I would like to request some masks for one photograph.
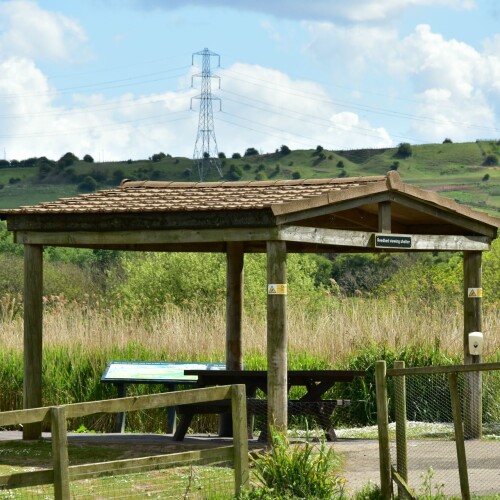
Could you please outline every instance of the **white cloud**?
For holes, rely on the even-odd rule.
[[[310,0],[306,2],[302,0],[172,0],[166,2],[162,0],[130,0],[132,4],[144,8],[161,8],[170,9],[192,5],[197,5],[203,7],[223,7],[267,13],[277,17],[303,20],[330,21],[346,20],[351,21],[381,21],[398,15],[405,9],[415,6],[437,6],[442,5],[459,9],[472,9],[475,5],[474,0],[357,0],[343,1],[321,0]]]
[[[20,0],[16,1],[0,2],[0,57],[8,57],[17,56],[35,59],[71,59],[76,56],[73,51],[87,38],[84,31],[76,21],[62,14],[41,9],[36,2],[28,0]]]
[[[258,147],[265,152],[271,152],[285,144],[292,149],[314,148],[319,144],[326,148],[337,149],[349,148],[358,146],[375,147],[389,146],[392,141],[384,129],[374,127],[354,113],[340,112],[332,101],[331,97],[322,86],[313,82],[301,80],[294,80],[282,72],[255,65],[247,65],[239,63],[234,65],[222,74],[224,90],[221,94],[224,112],[220,115],[219,121],[224,120],[232,122],[217,125],[217,115],[215,115],[219,146],[224,149],[223,141],[230,138],[230,143],[236,146],[236,151],[243,152],[249,147]]]
[[[339,26],[329,23],[305,23],[311,35],[311,42],[306,50],[324,64],[343,71],[336,71],[336,79],[354,76],[362,82],[361,86],[373,91],[372,81],[379,75],[384,82],[396,82],[412,89],[414,94],[413,116],[406,130],[393,131],[393,133],[403,133],[423,141],[439,141],[448,135],[455,140],[470,140],[498,135],[495,113],[500,111],[500,60],[498,49],[500,45],[500,37],[495,37],[485,43],[483,52],[455,38],[446,39],[442,34],[433,32],[429,25],[418,25],[412,33],[402,38],[395,30],[387,30],[365,25]],[[390,94],[390,89],[377,86],[375,90],[380,94]],[[400,111],[392,105],[395,113]]]

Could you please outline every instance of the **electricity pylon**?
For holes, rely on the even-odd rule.
[[[202,51],[193,53],[192,58],[193,65],[195,56],[202,56],[202,72],[192,76],[192,88],[194,78],[201,78],[201,94],[191,99],[191,110],[192,108],[192,99],[199,99],[200,103],[198,131],[194,150],[193,159],[197,165],[200,181],[204,180],[206,174],[211,167],[215,167],[222,178],[222,169],[218,155],[218,151],[214,128],[212,101],[216,100],[220,102],[220,98],[212,96],[211,89],[211,79],[215,78],[219,79],[219,89],[220,87],[220,77],[211,73],[211,58],[214,57],[218,58],[218,67],[220,67],[220,56],[206,48]]]

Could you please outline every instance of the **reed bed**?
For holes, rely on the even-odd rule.
[[[107,363],[112,360],[161,361],[194,361],[221,362],[225,361],[225,312],[223,307],[202,310],[174,307],[166,307],[161,314],[149,318],[127,317],[117,310],[61,302],[48,306],[44,313],[43,405],[48,405],[105,399],[116,396],[115,387],[99,382]],[[365,401],[365,405],[355,405],[345,414],[349,424],[362,425],[373,423],[376,414],[373,381],[373,369],[377,359],[384,359],[390,363],[396,359],[406,360],[408,366],[461,363],[463,349],[463,317],[460,305],[421,305],[396,303],[389,300],[356,298],[337,301],[331,307],[313,315],[304,308],[290,308],[288,321],[289,365],[290,369],[314,369],[335,368],[367,370],[369,375],[328,397]],[[0,318],[0,411],[22,408],[23,378],[23,322],[20,314],[2,314]],[[243,328],[243,348],[245,369],[266,369],[266,321],[262,314],[245,314]],[[491,307],[484,314],[485,351],[483,360],[488,361],[498,360],[500,349],[500,309]],[[133,412],[127,422],[131,429],[142,432],[159,432],[165,424],[164,413],[155,410],[149,413]],[[109,432],[114,429],[113,417],[108,415],[75,420],[69,427]],[[129,387],[129,395],[163,391],[164,387],[139,385]],[[209,415],[194,424],[199,431],[205,432],[213,426]]]
[[[289,353],[305,353],[329,363],[338,364],[360,349],[373,343],[397,350],[409,345],[434,347],[448,354],[463,352],[463,317],[460,305],[446,306],[442,305],[430,306],[396,303],[386,300],[357,298],[340,300],[334,307],[313,316],[299,307],[289,311],[288,324]],[[58,348],[90,354],[97,351],[132,350],[136,346],[138,356],[145,352],[157,359],[221,361],[225,356],[225,312],[223,307],[206,310],[193,310],[171,307],[152,318],[126,318],[117,310],[102,309],[75,305],[63,305],[46,310],[44,317],[44,345],[46,349]],[[244,353],[266,353],[266,317],[248,315],[244,317],[243,331]],[[0,321],[0,348],[4,351],[23,351],[23,322],[20,314]],[[500,309],[491,307],[484,315],[485,357],[495,354],[500,349]]]

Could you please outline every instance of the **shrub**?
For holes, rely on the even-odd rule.
[[[225,159],[226,157],[225,153],[223,152],[219,152],[218,154],[218,158],[221,159]]]
[[[341,160],[339,160],[336,165],[337,169],[338,168],[344,169],[345,166],[343,161]]]
[[[285,145],[282,145],[280,149],[280,153],[283,155],[287,155],[291,153],[291,151],[289,147]]]
[[[292,174],[292,179],[300,179],[301,177],[301,173],[298,171],[294,171]]]
[[[449,138],[445,138],[443,142],[443,144],[452,143],[453,141]]]
[[[234,165],[231,165],[229,170],[227,174],[227,178],[232,181],[236,181],[240,180],[243,175],[243,171],[242,171],[241,167],[233,164]]]
[[[410,144],[406,142],[399,144],[396,154],[397,157],[402,158],[407,158],[411,156],[412,154],[412,149]]]
[[[233,152],[232,159],[241,159],[241,154],[237,152],[235,152],[234,154]]]
[[[492,154],[488,154],[483,162],[483,165],[486,166],[495,166],[499,164],[498,158],[496,155]]]
[[[250,492],[248,498],[260,498],[279,499],[302,498],[329,499],[342,496],[343,488],[343,480],[333,472],[339,467],[333,447],[327,446],[324,440],[318,445],[313,445],[308,442],[291,446],[286,435],[271,429],[271,447],[268,452],[252,459],[257,480],[261,483],[261,488],[257,488]]]
[[[247,148],[244,154],[244,156],[251,156],[258,155],[259,153],[257,149],[253,147],[249,147],[251,148]]]
[[[91,155],[87,154],[83,157],[83,161],[89,163],[93,163],[94,161],[93,157]]]
[[[79,184],[78,185],[78,190],[81,192],[92,192],[96,190],[97,188],[97,183],[95,179],[91,176],[86,176],[83,181]]]

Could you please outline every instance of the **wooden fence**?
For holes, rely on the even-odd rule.
[[[235,477],[235,495],[248,485],[249,477],[246,398],[245,385],[231,385],[181,391],[65,405],[4,412],[0,413],[0,427],[45,422],[51,423],[53,469],[16,473],[0,476],[0,488],[15,488],[50,484],[54,484],[54,496],[56,500],[70,499],[70,482],[76,478],[83,479],[108,474],[118,475],[126,473],[132,467],[143,472],[160,468],[166,468],[181,461],[211,460],[216,461],[224,460],[233,461]],[[69,465],[67,431],[67,419],[99,413],[117,413],[223,400],[231,399],[233,426],[233,445],[215,448],[163,455],[80,465]]]

